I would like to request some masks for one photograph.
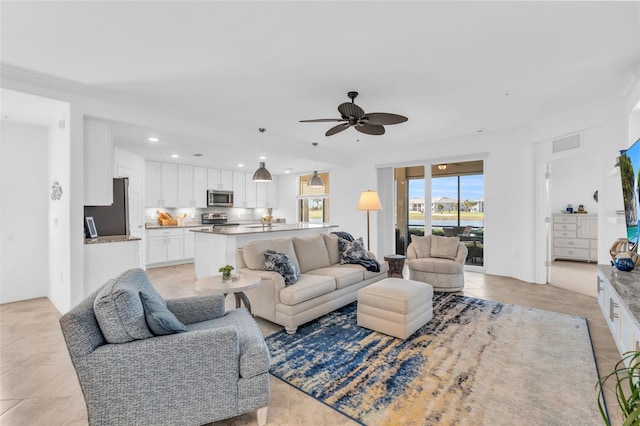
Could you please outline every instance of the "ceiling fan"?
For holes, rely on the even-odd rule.
[[[401,115],[386,113],[365,113],[363,109],[354,103],[354,99],[358,96],[358,92],[350,91],[347,95],[352,101],[339,104],[338,109],[342,118],[328,119],[320,119],[302,120],[299,122],[342,122],[333,127],[326,132],[325,136],[331,136],[345,130],[350,127],[354,127],[359,132],[372,135],[381,135],[385,133],[384,125],[398,124],[406,121],[409,119]]]

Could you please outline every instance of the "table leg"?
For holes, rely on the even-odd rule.
[[[249,312],[250,314],[251,312],[251,306],[249,300],[245,294],[244,292],[237,292],[233,295],[235,295],[236,303],[236,308],[240,308],[241,306],[241,301],[242,301]]]

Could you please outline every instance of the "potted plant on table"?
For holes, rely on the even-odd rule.
[[[231,275],[231,271],[233,271],[234,267],[230,265],[225,265],[227,266],[220,267],[218,271],[222,273],[222,279],[223,283],[230,283],[232,280]]]
[[[615,392],[617,402],[622,414],[623,420],[622,426],[631,426],[640,425],[640,351],[633,351],[624,353],[623,357],[616,365],[614,371],[609,374],[598,381],[596,387],[600,392],[604,391],[605,383],[612,379],[614,384],[614,389],[611,390]],[[611,422],[606,413],[606,409],[603,405],[602,398],[598,398],[598,403],[599,409],[604,422],[607,426],[611,426]]]

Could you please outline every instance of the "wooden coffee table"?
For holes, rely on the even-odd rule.
[[[261,279],[258,275],[242,274],[234,278],[231,283],[222,283],[222,275],[210,276],[196,281],[195,285],[196,291],[208,293],[221,293],[225,295],[232,293],[234,294],[236,301],[236,308],[240,308],[242,302],[250,313],[251,311],[251,305],[244,291],[254,288],[261,284]]]

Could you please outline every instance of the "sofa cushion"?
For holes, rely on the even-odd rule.
[[[306,272],[309,274],[325,276],[334,278],[336,282],[336,289],[343,288],[359,282],[363,281],[363,272],[359,270],[345,267],[341,265],[335,265],[330,267],[316,269]]]
[[[288,255],[271,250],[267,250],[264,255],[265,259],[264,264],[264,269],[268,271],[274,271],[282,275],[285,281],[285,285],[295,284],[297,282],[300,272],[298,267]]]
[[[139,339],[154,337],[147,324],[141,299],[139,294],[143,292],[148,295],[150,299],[166,305],[165,301],[155,290],[149,281],[145,272],[140,269],[131,269],[105,284],[98,293],[94,302],[94,313],[100,328],[107,342],[112,343],[124,343]]]
[[[430,257],[434,257],[455,260],[457,255],[459,242],[459,237],[450,237],[432,236],[431,242],[430,253],[429,251]]]
[[[332,234],[322,234],[328,252],[331,265],[339,264],[340,260],[339,252],[338,235]]]
[[[425,258],[430,257],[431,239],[433,235],[419,236],[411,234],[411,241],[414,247],[418,258]]]
[[[360,237],[353,241],[349,241],[345,239],[339,238],[339,244],[340,264],[347,264],[354,263],[362,259],[369,259],[366,248],[365,249],[362,237]]]
[[[145,314],[145,318],[148,326],[154,335],[165,335],[186,332],[186,328],[184,324],[180,322],[165,304],[160,303],[156,300],[142,292],[141,291],[140,296]]]
[[[389,265],[387,261],[380,261],[380,271],[378,272],[372,271],[368,271],[364,266],[356,264],[349,264],[341,265],[341,267],[347,268],[351,268],[359,270],[363,272],[364,276],[364,280],[383,274],[386,276],[389,269]]]
[[[295,305],[313,298],[330,292],[336,290],[336,283],[334,279],[330,277],[310,274],[301,274],[297,283],[291,286],[287,286],[280,291],[280,299],[283,304],[288,305]]]
[[[330,259],[324,239],[321,235],[313,235],[315,236],[303,237],[293,237],[292,240],[301,274],[311,270],[331,266]]]
[[[299,263],[295,252],[293,244],[291,239],[278,239],[276,240],[265,240],[251,241],[244,246],[242,252],[243,258],[248,268],[255,270],[265,270],[265,259],[264,254],[268,249],[288,255],[299,267]]]

